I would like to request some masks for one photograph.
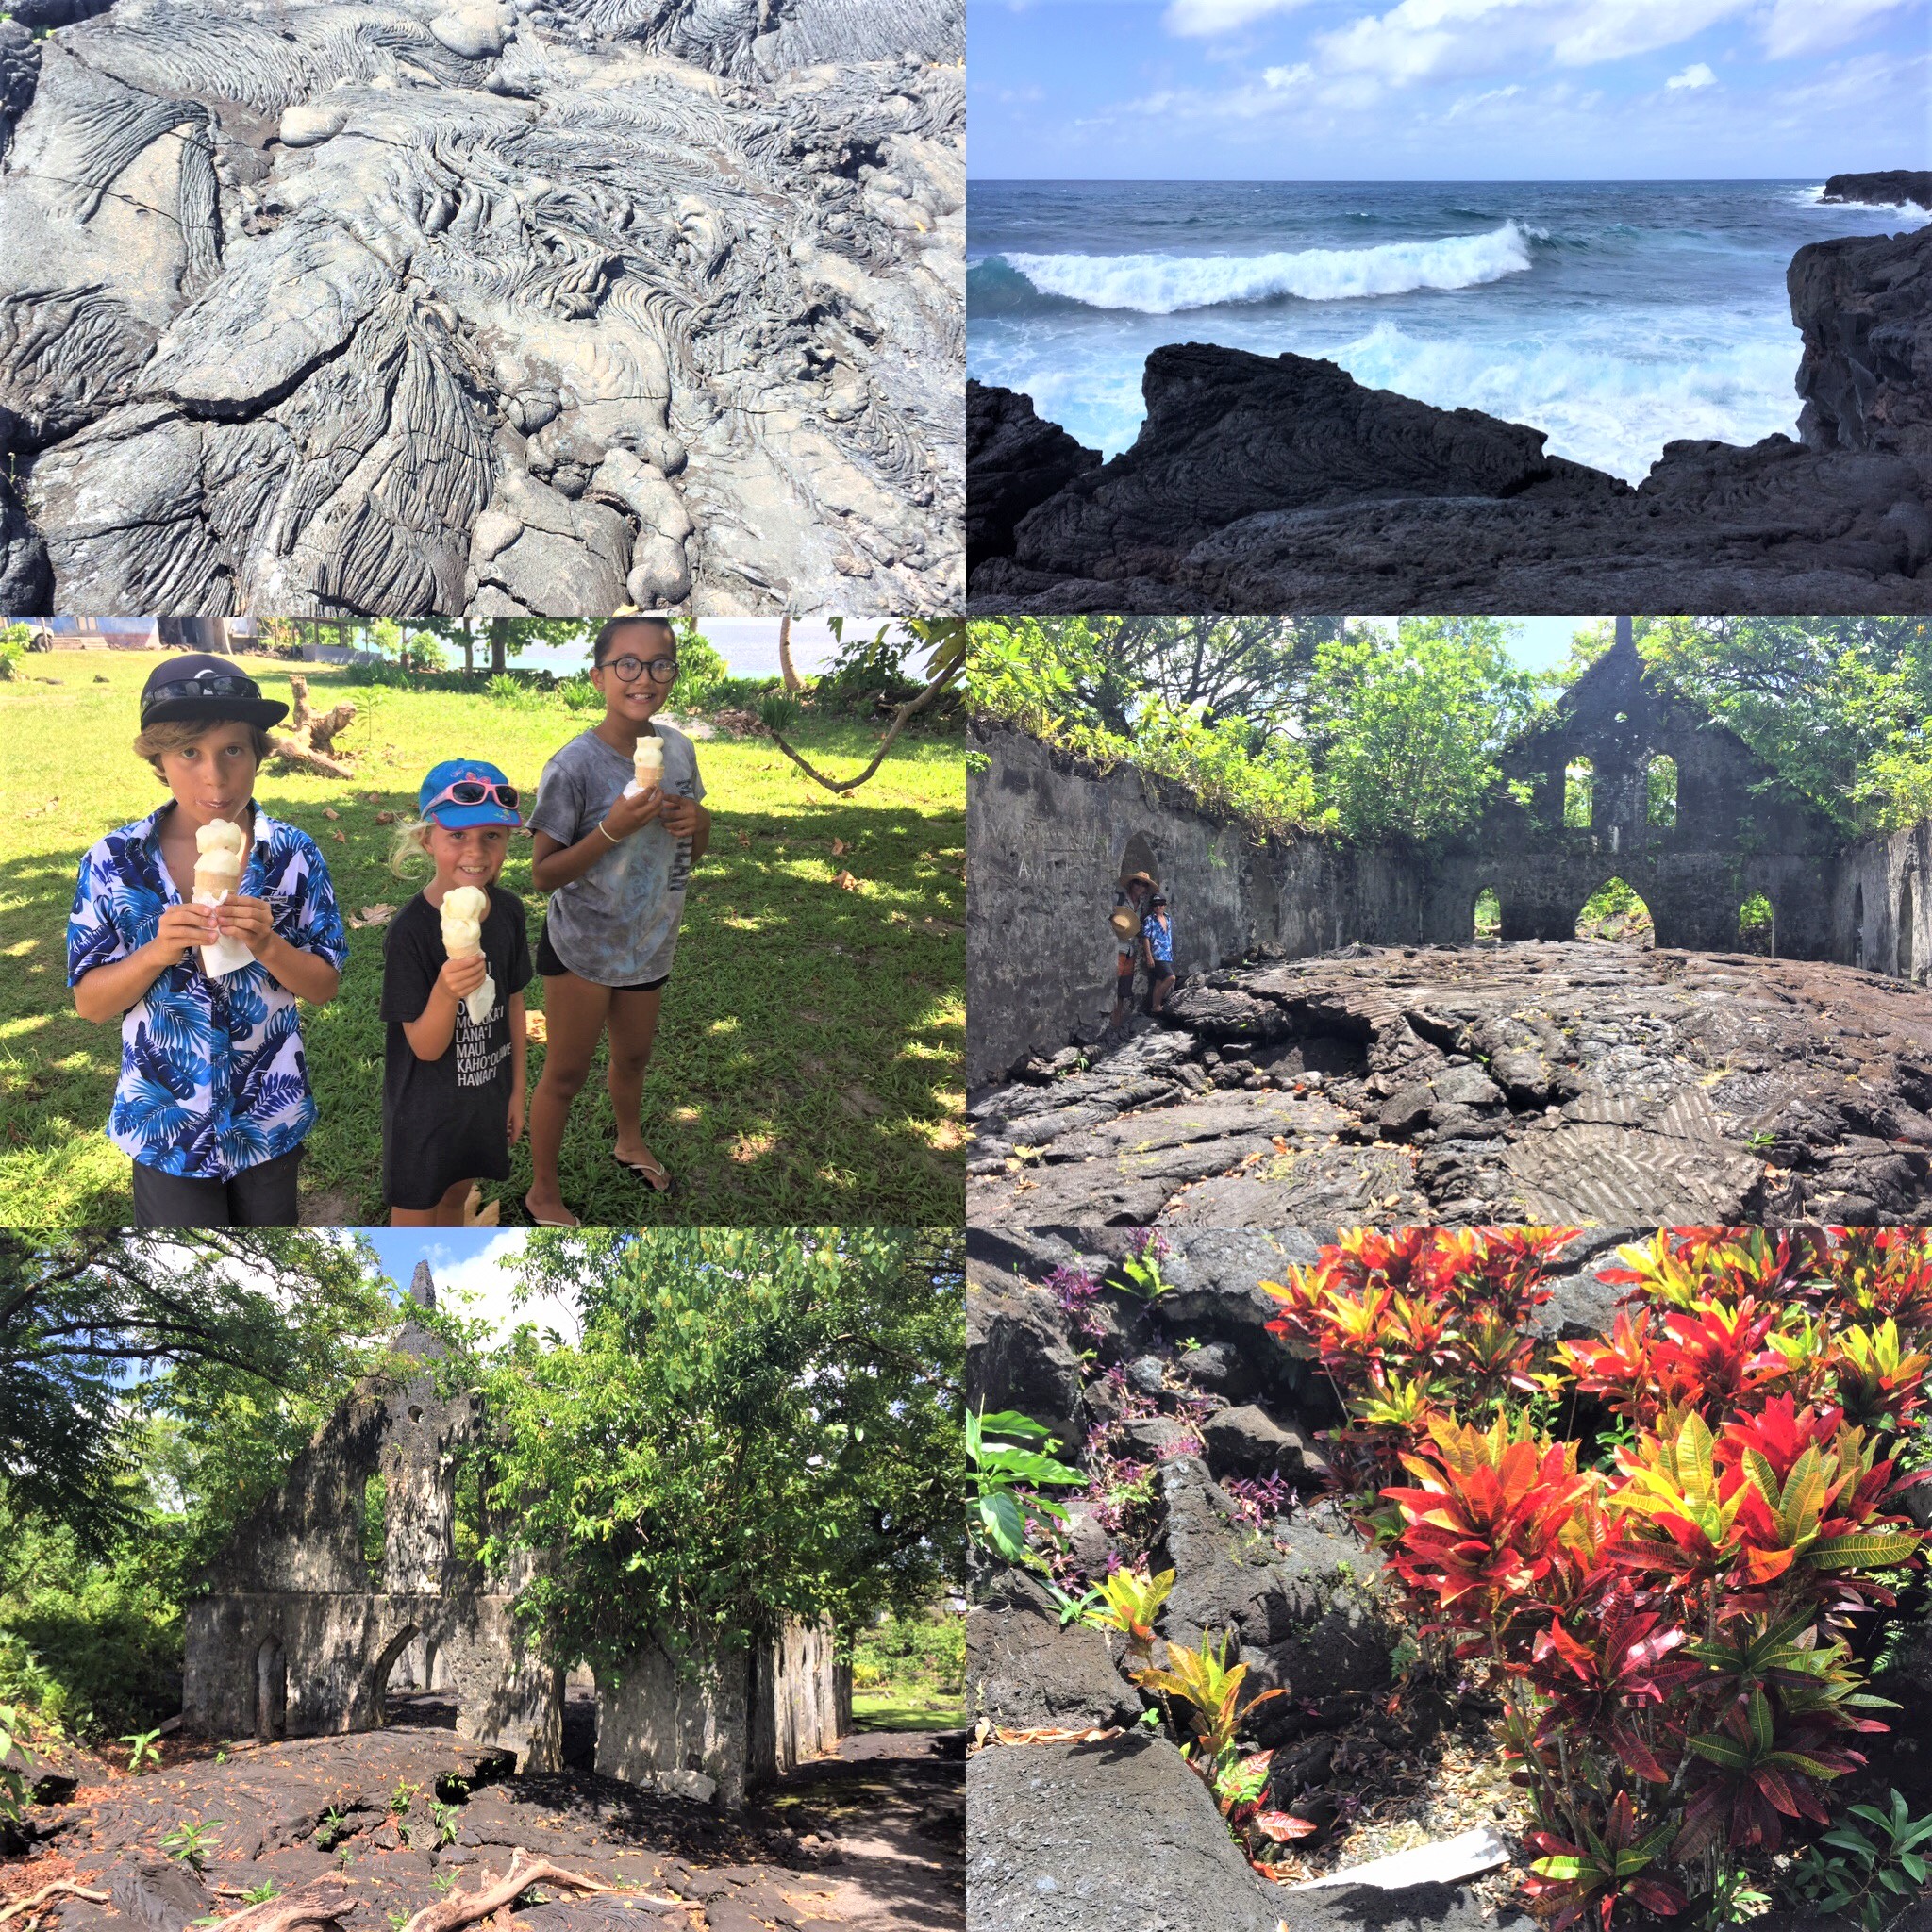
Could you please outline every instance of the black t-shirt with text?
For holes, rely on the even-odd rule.
[[[440,913],[420,892],[399,911],[387,930],[380,1016],[387,1024],[383,1110],[383,1190],[388,1206],[408,1209],[431,1209],[453,1184],[464,1179],[506,1179],[509,1173],[508,1113],[514,1079],[508,1002],[534,974],[522,900],[492,886],[480,941],[496,991],[496,1006],[482,1025],[472,1022],[465,1004],[459,1004],[453,1041],[439,1059],[425,1062],[410,1049],[403,1025],[421,1017],[447,958],[441,938]]]

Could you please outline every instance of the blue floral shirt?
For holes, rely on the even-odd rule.
[[[1150,915],[1143,924],[1143,931],[1152,958],[1157,962],[1172,966],[1173,955],[1173,936],[1171,922],[1164,916]]]
[[[293,998],[258,960],[218,980],[208,979],[194,950],[161,974],[124,1018],[122,1063],[108,1129],[110,1139],[137,1161],[169,1174],[220,1180],[289,1152],[303,1141],[316,1118]],[[158,826],[172,801],[142,820],[111,832],[91,848],[82,862],[68,929],[69,986],[92,970],[125,958],[154,938],[163,910],[182,898],[161,858]],[[340,971],[348,958],[344,932],[326,865],[312,839],[254,808],[254,842],[239,891],[270,904],[275,930],[293,947],[327,959]]]

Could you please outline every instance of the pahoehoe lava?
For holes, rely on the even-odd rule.
[[[820,609],[908,613],[957,607],[962,584],[964,0],[21,0],[0,36],[0,608],[196,613],[598,615],[626,603],[708,613]]]
[[[1028,1061],[1016,1080],[973,1096],[968,1221],[978,1225],[1139,1224],[1336,1228],[1367,1223],[1693,1224],[1800,1222],[1920,1224],[1932,1219],[1932,1002],[1924,989],[1844,965],[1581,942],[1524,942],[1462,947],[1368,948],[1205,974],[1174,995],[1164,1025],[1141,1029],[1117,1047],[1073,1047]]]
[[[1009,389],[968,384],[968,609],[985,613],[1566,612],[1586,608],[1698,613],[1916,612],[1932,606],[1932,226],[1905,235],[1824,241],[1797,251],[1787,276],[1793,320],[1801,333],[1799,440],[1775,435],[1745,449],[1710,441],[1671,441],[1641,486],[1545,453],[1544,432],[1466,408],[1443,409],[1357,383],[1335,363],[1191,342],[1156,348],[1142,374],[1146,418],[1134,445],[1104,463]]]

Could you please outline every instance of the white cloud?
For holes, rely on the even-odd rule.
[[[1184,36],[1211,36],[1241,28],[1272,15],[1287,12],[1306,4],[1308,0],[1171,0],[1163,19],[1169,32]]]
[[[1911,0],[1776,0],[1762,31],[1766,52],[1772,58],[1786,58],[1824,50],[1840,44],[1862,31],[1881,15],[1898,8]]]
[[[1263,71],[1262,79],[1269,88],[1277,90],[1304,86],[1313,78],[1313,69],[1307,61],[1291,66],[1270,66]]]
[[[511,1303],[512,1280],[509,1266],[525,1248],[529,1229],[504,1229],[493,1235],[480,1248],[458,1257],[450,1245],[431,1240],[424,1250],[435,1282],[439,1305],[470,1319],[480,1319],[488,1323],[491,1341],[503,1341],[521,1322],[529,1322],[541,1330],[554,1327],[567,1340],[575,1340],[580,1330],[575,1311],[570,1305],[546,1296],[516,1309]]]
[[[1690,65],[1666,81],[1667,90],[1698,90],[1715,85],[1718,77],[1707,64],[1700,62]]]

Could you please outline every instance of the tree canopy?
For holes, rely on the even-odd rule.
[[[518,1550],[541,1554],[522,1604],[556,1657],[620,1667],[644,1629],[708,1645],[741,1646],[789,1613],[858,1626],[882,1609],[916,1610],[961,1573],[963,1241],[953,1230],[709,1228],[534,1234],[520,1268],[523,1293],[563,1293],[578,1307],[583,1332],[574,1343],[524,1328],[482,1374],[494,1442],[489,1453],[491,1537],[485,1558],[501,1564]]]

